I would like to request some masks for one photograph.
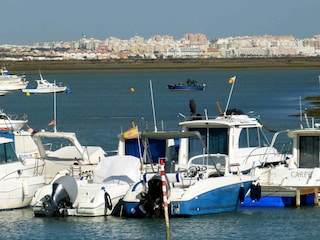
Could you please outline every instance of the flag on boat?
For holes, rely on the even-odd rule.
[[[130,139],[137,138],[138,136],[138,127],[136,126],[128,130],[123,133],[123,138],[126,139]]]
[[[55,120],[53,120],[47,125],[50,126],[54,126],[55,124]]]
[[[228,82],[231,84],[235,82],[236,78],[236,76],[234,76],[228,79],[230,80]]]

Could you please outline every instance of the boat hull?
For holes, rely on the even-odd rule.
[[[23,208],[29,206],[34,195],[37,189],[44,185],[44,180],[43,176],[31,176],[29,177],[20,177],[4,180],[0,182],[0,209],[3,210]]]
[[[22,91],[23,93],[38,94],[43,94],[52,93],[57,92],[55,93],[65,92],[67,88],[68,87],[56,87],[53,89],[54,88],[40,89],[23,89]]]
[[[238,209],[240,202],[240,190],[243,185],[244,193],[248,191],[252,183],[252,177],[246,176],[247,180],[243,180],[239,181],[239,177],[235,176],[228,179],[223,179],[225,177],[208,179],[201,181],[201,180],[187,188],[176,188],[174,187],[170,188],[169,205],[169,212],[170,216],[175,217],[190,216],[210,214],[230,212],[235,211]],[[124,211],[124,215],[128,217],[152,217],[157,214],[151,214],[146,209],[147,207],[143,204],[141,204],[139,197],[137,197],[143,188],[143,183],[139,182],[131,188],[123,199]],[[229,181],[229,183],[224,182],[225,180]]]
[[[89,217],[102,216],[110,215],[115,207],[119,201],[129,189],[129,185],[119,184],[101,184],[89,183],[85,180],[78,180],[77,183],[77,189],[78,193],[75,201],[72,207],[67,208],[63,210],[59,210],[59,215],[56,212],[49,209],[50,202],[47,196],[50,196],[52,193],[52,185],[46,185],[38,189],[31,203],[35,216],[45,216],[50,217],[55,216],[85,216]]]
[[[202,91],[206,88],[205,87],[204,85],[194,86],[187,86],[171,85],[167,85],[168,89],[174,91]]]
[[[241,183],[237,183],[232,185],[231,185],[210,191],[195,197],[192,199],[184,201],[172,201],[170,205],[171,205],[171,216],[190,216],[210,214],[221,213],[236,211],[240,204],[239,198]],[[244,189],[246,193],[251,185],[251,182],[244,183]]]

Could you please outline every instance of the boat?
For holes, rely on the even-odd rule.
[[[0,71],[1,72],[0,79],[0,91],[5,94],[8,91],[21,90],[27,87],[28,83],[30,83],[26,80],[26,76],[24,75],[18,76],[20,75],[13,75],[9,74],[9,72],[4,66]]]
[[[7,114],[1,110],[0,111],[0,132],[1,130],[12,131],[17,131],[24,127],[28,122],[27,117],[27,115],[21,115],[23,116],[16,114]]]
[[[2,90],[0,90],[0,96],[2,96],[6,95],[9,91],[8,89],[8,91]]]
[[[82,178],[77,180],[69,175],[64,175],[56,177],[51,183],[39,189],[36,193],[32,201],[31,205],[34,212],[35,216],[45,216],[49,217],[58,216],[105,216],[111,214],[119,201],[124,195],[132,184],[140,179],[140,159],[132,156],[110,156],[102,159],[93,171],[92,176],[88,178]]]
[[[188,79],[186,83],[180,82],[177,84],[171,84],[167,85],[168,89],[174,91],[201,91],[205,90],[206,84],[198,84],[198,82],[194,80]]]
[[[319,147],[320,135],[320,131],[319,124],[312,124],[311,127],[287,130],[278,133],[288,134],[287,135],[292,141],[292,157],[288,158],[286,162],[281,164],[269,165],[268,167],[260,169],[255,169],[255,174],[258,178],[258,182],[261,189],[261,195],[258,199],[252,198],[253,199],[247,198],[245,201],[243,206],[274,207],[279,207],[294,206],[299,207],[302,205],[318,205],[318,197],[320,190],[320,163],[319,159],[320,153]]]
[[[119,203],[122,210],[117,214],[129,217],[162,217],[164,214],[164,204],[162,194],[162,186],[166,185],[169,208],[169,215],[173,217],[198,215],[218,213],[234,211],[238,208],[244,196],[254,181],[254,177],[248,174],[245,175],[240,172],[236,173],[232,173],[230,169],[228,156],[224,154],[215,155],[205,151],[205,147],[201,148],[200,153],[191,157],[187,152],[180,152],[187,149],[183,145],[183,140],[195,138],[201,143],[201,134],[197,131],[190,131],[188,132],[167,132],[141,133],[142,138],[162,140],[168,141],[179,136],[180,140],[179,157],[177,162],[169,161],[163,154],[162,158],[166,165],[165,184],[161,178],[160,169],[160,165],[155,162],[147,162],[144,160],[145,165],[149,165],[149,167],[144,166],[144,174],[141,180],[135,183],[128,191]],[[185,159],[182,155],[187,154],[188,161],[184,164]],[[144,154],[149,151],[144,147]]]
[[[52,132],[43,130],[34,134],[33,138],[39,150],[40,158],[44,160],[45,165],[44,172],[46,183],[48,183],[59,173],[66,173],[77,179],[91,175],[93,170],[96,166],[107,154],[100,146],[82,146],[74,132],[64,132],[56,131]]]
[[[40,79],[36,80],[37,86],[36,88],[26,88],[21,91],[24,93],[32,93],[37,94],[35,93],[41,94],[52,93],[57,92],[55,93],[64,92],[68,89],[67,88],[66,86],[62,86],[56,85],[56,82],[52,83],[43,78],[43,77],[40,71],[39,73],[40,77]]]
[[[33,196],[38,188],[44,185],[44,178],[42,174],[43,168],[43,162],[41,159],[29,156],[29,157],[26,156],[23,158],[18,157],[16,153],[13,145],[15,144],[13,140],[8,137],[0,136],[0,153],[1,157],[0,164],[0,209],[3,210],[15,209],[27,207],[30,205]]]

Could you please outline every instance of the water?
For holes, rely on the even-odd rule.
[[[117,149],[117,135],[123,130],[130,128],[132,119],[142,130],[146,125],[149,130],[155,130],[150,92],[150,79],[152,82],[157,130],[179,130],[178,124],[182,119],[178,114],[190,115],[189,100],[194,99],[199,113],[203,115],[206,108],[209,115],[218,115],[217,100],[224,111],[231,86],[227,80],[234,75],[238,75],[229,107],[238,108],[245,112],[254,111],[253,115],[260,115],[264,125],[271,129],[281,130],[300,127],[300,117],[291,116],[300,112],[300,97],[319,96],[320,88],[318,77],[320,70],[263,70],[259,71],[244,71],[144,72],[106,73],[92,74],[47,74],[43,72],[44,77],[50,81],[67,83],[71,90],[71,94],[57,94],[57,126],[59,131],[75,131],[81,143],[89,145],[101,145],[107,152]],[[318,236],[319,226],[318,221],[319,207],[281,208],[245,208],[233,213],[197,217],[170,219],[171,239],[231,239],[235,238],[248,239],[302,239]],[[165,226],[163,219],[129,219],[112,217],[82,218],[35,218],[31,209],[0,212],[0,239],[57,239],[112,239],[165,239]],[[53,95],[32,95],[28,97],[20,92],[14,92],[0,98],[0,107],[7,113],[28,113],[29,125],[37,131],[44,129],[51,130],[48,124],[53,118]],[[202,92],[172,92],[165,88],[167,84],[185,81],[190,78],[207,84],[206,90]],[[33,84],[38,75],[28,75],[28,80]],[[310,103],[302,101],[302,109],[311,107]],[[134,92],[129,91],[134,88]]]

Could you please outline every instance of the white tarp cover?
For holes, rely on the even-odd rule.
[[[114,156],[110,156],[102,159],[95,169],[93,173],[94,173],[94,183],[100,183],[104,182],[104,183],[112,181],[120,181],[126,183],[133,183],[139,181],[140,177],[140,159],[136,157],[128,155],[123,156]]]

